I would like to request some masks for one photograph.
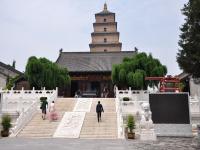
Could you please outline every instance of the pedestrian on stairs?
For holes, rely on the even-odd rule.
[[[58,116],[56,112],[55,106],[55,102],[53,101],[52,101],[49,107],[49,119],[50,121],[54,121],[58,119]]]
[[[97,118],[98,122],[101,121],[101,112],[105,112],[104,111],[102,104],[101,105],[99,100],[97,106],[96,104],[96,108]]]
[[[48,111],[46,111],[48,107],[48,103],[47,100],[43,100],[40,108],[42,111],[42,119],[45,120],[46,116],[46,112]]]

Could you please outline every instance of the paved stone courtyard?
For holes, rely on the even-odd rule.
[[[177,138],[165,137],[161,137],[155,142],[144,142],[136,140],[105,140],[85,139],[77,139],[47,138],[35,139],[25,138],[27,139],[21,138],[8,138],[0,139],[0,149],[3,150],[199,150],[200,146],[197,146],[198,144],[197,138]]]

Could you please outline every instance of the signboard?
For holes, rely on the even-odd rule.
[[[189,98],[187,93],[161,93],[159,94],[149,94],[149,100],[150,106],[152,113],[152,119],[155,124],[190,124],[189,102]]]

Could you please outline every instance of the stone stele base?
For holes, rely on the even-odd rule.
[[[140,136],[140,140],[145,141],[149,140],[150,141],[156,141],[157,139],[157,135],[156,137],[155,130],[153,129],[141,129]]]

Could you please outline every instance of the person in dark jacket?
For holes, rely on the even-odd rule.
[[[105,112],[104,111],[102,104],[101,105],[99,100],[98,103],[96,106],[96,110],[98,122],[101,121],[101,112]]]
[[[41,108],[42,112],[42,119],[45,120],[46,116],[46,110],[48,106],[48,102],[45,100],[43,100],[40,108]]]

